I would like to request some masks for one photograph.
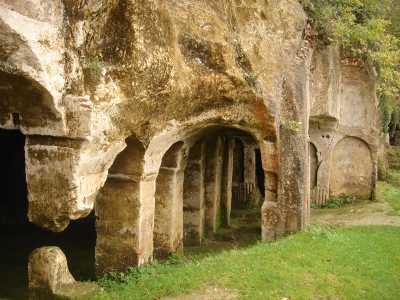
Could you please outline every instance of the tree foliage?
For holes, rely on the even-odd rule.
[[[319,41],[325,43],[337,43],[347,57],[361,61],[374,68],[377,72],[378,88],[384,131],[388,132],[392,114],[398,107],[397,102],[400,89],[400,1],[396,0],[300,0],[309,16],[311,22],[317,33]]]

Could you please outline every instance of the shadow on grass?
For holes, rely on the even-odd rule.
[[[261,230],[260,209],[243,209],[232,211],[232,215],[231,226],[228,228],[220,228],[217,233],[206,238],[203,242],[201,246],[192,246],[184,248],[184,257],[187,259],[198,259],[223,252],[224,251],[235,249],[242,249],[256,244],[261,241]]]

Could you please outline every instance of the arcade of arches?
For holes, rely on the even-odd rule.
[[[139,140],[132,137],[127,139],[127,147],[117,158],[111,168],[106,182],[97,199],[96,206],[97,223],[96,269],[99,274],[111,271],[124,270],[130,265],[141,265],[155,258],[164,258],[173,253],[180,252],[184,246],[201,245],[205,237],[218,233],[219,228],[231,226],[232,210],[258,208],[259,212],[256,217],[260,221],[262,199],[265,189],[261,161],[256,153],[260,153],[259,146],[252,136],[241,130],[231,128],[213,127],[174,143],[163,154],[158,173],[145,173],[145,151]]]
[[[272,241],[286,234],[300,231],[308,224],[311,200],[320,204],[331,196],[346,193],[370,198],[375,190],[379,136],[376,78],[368,67],[345,59],[337,46],[311,43],[307,16],[298,1],[214,1],[120,1],[2,0],[0,4],[0,161],[2,168],[0,207],[0,229],[5,231],[1,259],[0,281],[6,284],[10,270],[20,270],[20,286],[26,286],[28,255],[34,248],[58,245],[67,255],[73,275],[78,279],[87,279],[112,271],[123,271],[132,266],[138,266],[194,245],[203,245],[228,227],[235,229],[237,217],[246,209],[256,211],[257,234],[262,241]],[[0,286],[0,299],[16,292],[10,283]],[[18,262],[7,258],[18,250],[21,254]],[[49,274],[47,264],[41,264],[43,274]]]

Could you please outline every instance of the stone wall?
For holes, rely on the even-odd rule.
[[[311,148],[310,157],[311,162],[310,173],[310,178],[315,178],[316,182],[311,185],[311,199],[317,205],[322,205],[328,201],[330,196],[353,196],[370,199],[374,194],[377,172],[377,155],[379,139],[378,122],[378,111],[374,76],[368,68],[359,63],[350,62],[342,58],[339,50],[332,46],[324,49],[317,49],[314,54],[312,69],[313,73],[312,78],[311,98],[310,133]]]

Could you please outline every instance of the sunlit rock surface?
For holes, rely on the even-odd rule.
[[[309,26],[300,4],[294,0],[195,1],[191,0],[92,0],[88,1],[60,0],[0,0],[0,128],[19,130],[26,135],[25,155],[30,221],[52,231],[64,231],[70,221],[87,216],[95,207],[97,218],[97,269],[99,274],[145,263],[152,259],[154,244],[167,247],[160,252],[167,253],[179,250],[185,238],[184,228],[190,228],[192,242],[201,243],[203,232],[217,230],[222,212],[225,224],[229,226],[234,155],[232,139],[243,139],[245,147],[260,151],[265,180],[265,198],[261,208],[263,240],[273,240],[286,233],[301,230],[308,222],[310,203],[310,187],[320,186],[327,194],[331,185],[333,194],[352,191],[342,180],[339,165],[330,185],[326,169],[316,141],[315,160],[309,157],[309,123],[311,139],[320,134],[321,126],[340,133],[337,137],[355,136],[371,137],[365,143],[373,144],[374,130],[366,125],[377,118],[374,103],[361,112],[356,107],[374,99],[374,83],[364,67],[341,66],[340,54],[334,49],[322,52],[309,43]],[[362,185],[373,191],[376,166],[373,153],[370,164],[364,169]],[[358,141],[347,143],[334,156],[338,161],[349,148],[358,147]],[[310,160],[322,181],[310,180]],[[246,175],[246,192],[255,186],[254,178]],[[195,204],[185,204],[186,195],[197,198]],[[173,219],[157,224],[157,215]],[[169,196],[172,206],[158,205]],[[185,186],[184,180],[191,175],[195,179]],[[193,158],[193,149],[203,149]],[[348,162],[347,169],[360,164]],[[183,223],[185,215],[193,219]],[[247,160],[254,163],[255,159],[248,155]]]

